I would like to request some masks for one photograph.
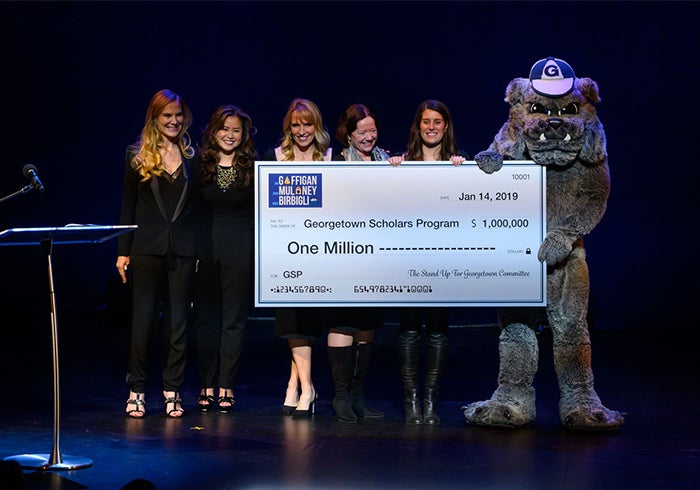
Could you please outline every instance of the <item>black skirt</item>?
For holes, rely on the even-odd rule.
[[[350,331],[355,330],[370,331],[375,330],[383,325],[385,313],[385,308],[381,307],[332,307],[324,309],[324,324],[330,328]]]
[[[309,339],[315,339],[321,335],[323,327],[322,309],[317,307],[309,307],[297,308],[292,307],[288,308],[275,308],[275,335],[285,338],[292,339],[304,338]]]

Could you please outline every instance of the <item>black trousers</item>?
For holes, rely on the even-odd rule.
[[[200,261],[195,284],[195,339],[201,388],[210,388],[217,387],[229,389],[233,388],[237,374],[243,349],[244,337],[252,289],[251,262],[243,249],[240,260],[235,262],[222,262]]]
[[[447,335],[449,322],[449,308],[445,307],[401,307],[399,310],[399,333],[409,331],[416,331],[420,332],[423,324],[425,324],[426,330],[426,336],[432,333],[441,333]]]
[[[170,258],[163,256],[132,256],[130,263],[133,300],[132,309],[132,323],[128,374],[127,381],[132,391],[139,393],[145,392],[148,373],[150,341],[156,335],[162,313],[162,386],[165,391],[178,391],[184,380],[187,344],[187,327],[192,294],[195,266],[195,258]]]

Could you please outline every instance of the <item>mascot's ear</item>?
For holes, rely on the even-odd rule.
[[[530,80],[523,78],[514,78],[508,85],[506,89],[506,96],[504,100],[512,106],[518,105],[524,101],[524,93],[528,88],[530,84]]]
[[[580,91],[583,96],[593,104],[598,104],[601,100],[599,93],[598,87],[597,83],[593,80],[589,78],[577,78],[576,81],[576,88]]]
[[[494,141],[489,149],[496,151],[506,160],[519,160],[526,159],[526,149],[523,134],[524,129],[522,119],[519,115],[521,107],[525,100],[525,92],[529,86],[529,80],[524,78],[516,78],[509,83],[506,89],[506,95],[505,100],[511,107],[509,120],[504,124],[496,135]]]
[[[604,130],[601,122],[596,118],[592,123],[586,125],[584,143],[579,155],[580,159],[584,162],[591,164],[598,164],[606,158],[606,139]],[[589,78],[581,78],[576,80],[576,88],[593,106],[601,101],[597,84],[595,81]]]
[[[579,157],[582,162],[589,164],[598,164],[605,160],[607,155],[606,146],[606,139],[603,127],[599,120],[594,123],[586,126],[583,145],[579,153]]]

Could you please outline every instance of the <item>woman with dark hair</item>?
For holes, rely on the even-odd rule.
[[[343,149],[339,154],[333,157],[333,161],[385,161],[389,159],[389,154],[377,146],[379,130],[379,124],[375,115],[368,107],[362,104],[352,104],[342,113],[337,124],[335,136],[337,141],[342,145]]]
[[[448,307],[404,307],[399,309],[398,355],[405,396],[404,403],[406,424],[423,424],[437,425],[441,422],[437,412],[437,394],[447,355],[449,311]],[[391,156],[390,162],[394,167],[405,161],[450,161],[457,166],[469,159],[469,155],[457,149],[451,115],[446,105],[436,100],[426,100],[418,106],[410,129],[407,150],[402,156]],[[421,330],[424,323],[426,328],[426,343],[424,369],[423,411],[421,411],[419,392],[419,366]]]
[[[445,104],[437,100],[430,99],[421,103],[417,109],[409,133],[409,137],[406,152],[401,156],[394,156],[390,158],[390,163],[395,166],[400,164],[403,160],[412,161],[451,161],[456,167],[469,158],[468,154],[457,149],[450,111]]]
[[[326,321],[329,327],[327,342],[327,349],[335,390],[335,396],[332,403],[336,414],[336,420],[343,422],[357,422],[359,418],[384,418],[384,413],[367,405],[364,393],[364,382],[369,363],[374,331],[382,325],[385,311],[379,307],[342,307],[326,309]],[[336,161],[387,161],[390,155],[377,146],[378,134],[378,125],[376,116],[363,104],[353,104],[348,107],[339,118],[335,135],[338,142],[343,146],[343,150],[332,159]]]
[[[292,355],[289,379],[283,405],[283,413],[297,419],[310,417],[314,412],[317,395],[311,376],[312,344],[321,334],[322,330],[321,316],[318,308],[280,308],[276,308],[275,334],[287,339]],[[323,126],[322,114],[316,104],[307,99],[297,98],[291,102],[283,120],[281,141],[279,146],[268,150],[262,158],[266,161],[327,161],[331,160],[330,136]]]
[[[127,375],[130,392],[126,407],[128,417],[139,418],[145,417],[145,391],[147,376],[149,339],[156,329],[158,319],[162,311],[164,339],[162,378],[166,415],[179,419],[184,413],[178,391],[184,380],[186,356],[186,335],[195,269],[197,213],[199,185],[190,173],[190,159],[195,155],[187,131],[192,122],[191,112],[182,98],[166,88],[153,96],[147,108],[145,122],[139,139],[127,149],[120,220],[120,224],[139,225],[135,232],[119,236],[116,266],[123,282],[127,283],[127,272],[131,277],[133,301],[129,369]]]
[[[250,117],[237,106],[223,104],[214,111],[203,131],[199,148],[199,164],[195,170],[200,173],[201,187],[198,268],[195,277],[195,336],[201,391],[197,402],[200,410],[204,412],[218,408],[221,413],[228,413],[234,405],[233,389],[239,367],[252,288],[253,214],[254,188],[252,184],[254,163],[257,155],[252,137],[256,132]]]

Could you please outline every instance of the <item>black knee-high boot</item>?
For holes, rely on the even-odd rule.
[[[446,334],[434,332],[428,336],[426,343],[425,376],[423,418],[425,424],[435,425],[440,424],[440,418],[437,412],[437,399],[438,391],[447,354],[448,338]]]
[[[332,402],[336,415],[336,420],[343,422],[357,423],[358,418],[351,405],[351,386],[355,361],[355,346],[348,346],[346,347],[327,347],[328,357],[331,367],[331,372],[335,387],[335,396]]]
[[[355,345],[355,359],[354,372],[351,385],[351,401],[352,407],[357,416],[363,418],[384,418],[384,413],[367,405],[364,393],[364,382],[369,364],[372,345],[371,343],[359,343]]]
[[[397,342],[400,365],[400,369],[405,395],[404,405],[405,411],[405,420],[407,424],[414,425],[421,424],[423,420],[418,392],[419,344],[420,336],[420,332],[416,331],[406,331],[399,333]]]

